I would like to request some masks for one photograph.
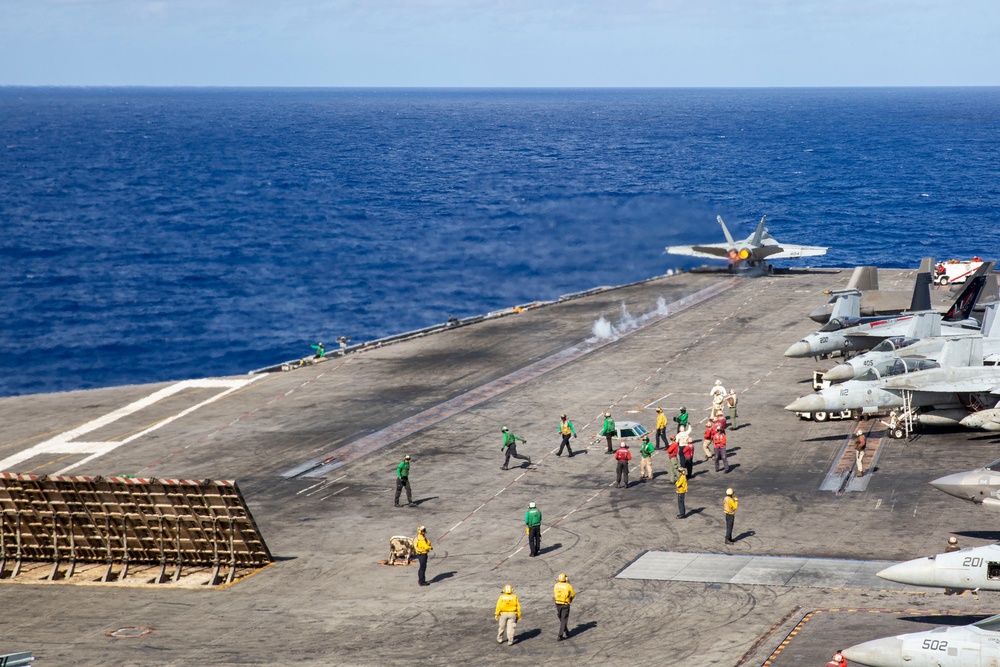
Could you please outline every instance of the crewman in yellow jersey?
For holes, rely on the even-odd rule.
[[[738,500],[732,488],[727,488],[723,506],[725,515],[726,527],[726,535],[725,544],[734,544],[733,533],[735,514],[738,507]]]
[[[685,497],[688,490],[688,484],[686,470],[682,467],[678,472],[678,477],[675,482],[675,486],[677,494],[678,508],[677,518],[682,519],[686,517],[685,501]]]
[[[568,621],[571,603],[575,597],[575,592],[565,573],[559,573],[557,582],[554,586],[554,596],[557,613],[560,623],[560,627],[558,636],[558,640],[561,641],[569,638],[568,629]]]
[[[418,572],[418,582],[420,586],[427,586],[430,584],[425,579],[427,559],[429,552],[433,548],[430,542],[426,536],[426,530],[424,526],[419,526],[417,530],[417,535],[414,539],[414,549],[419,563]]]
[[[667,421],[666,417],[663,413],[662,408],[658,407],[656,409],[657,416],[655,428],[656,432],[655,439],[655,447],[659,450],[662,437],[664,449],[668,446],[668,440],[666,435]]]
[[[521,620],[521,610],[518,598],[513,592],[512,585],[504,585],[503,593],[498,598],[495,611],[495,618],[498,622],[497,642],[502,644],[505,631],[507,636],[508,644],[513,646],[516,627],[516,623]]]

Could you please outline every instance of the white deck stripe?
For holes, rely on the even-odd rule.
[[[57,475],[64,475],[76,468],[114,450],[218,400],[264,376],[251,376],[250,378],[237,380],[212,379],[189,380],[176,383],[96,419],[0,460],[0,471],[10,471],[16,466],[38,455],[59,454],[91,454],[85,458],[55,473]],[[149,427],[120,440],[98,442],[77,440],[77,438],[102,428],[152,405],[165,398],[191,388],[219,388],[223,391],[197,404],[159,421]]]

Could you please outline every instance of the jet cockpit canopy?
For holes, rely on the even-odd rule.
[[[911,337],[898,336],[885,339],[872,349],[873,352],[892,352],[909,346],[920,341],[922,339]]]

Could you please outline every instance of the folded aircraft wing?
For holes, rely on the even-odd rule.
[[[898,380],[889,380],[882,388],[891,392],[916,391],[938,393],[985,393],[1000,394],[1000,381],[997,377],[991,378],[984,377],[972,379],[908,382],[902,379]]]
[[[775,246],[779,251],[768,255],[768,259],[787,259],[810,256],[821,256],[827,253],[828,248],[824,247],[784,244],[779,246]]]
[[[724,244],[715,245],[709,244],[707,245],[685,246],[670,246],[666,248],[666,252],[670,254],[682,255],[715,259],[730,259],[729,248]]]

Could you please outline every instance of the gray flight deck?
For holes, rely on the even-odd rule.
[[[898,590],[871,577],[875,565],[938,552],[953,532],[966,547],[1000,538],[995,516],[936,491],[926,482],[947,472],[971,469],[997,457],[997,436],[959,431],[926,433],[911,442],[879,441],[876,468],[855,485],[843,466],[850,421],[802,421],[781,408],[810,389],[811,372],[833,364],[783,358],[786,347],[816,327],[805,315],[826,300],[822,290],[845,287],[851,270],[800,270],[751,279],[710,272],[675,275],[576,298],[271,374],[0,399],[0,470],[8,473],[236,481],[276,563],[221,590],[97,584],[0,582],[0,654],[32,650],[38,665],[537,665],[542,664],[823,665],[835,649],[882,635],[925,629],[946,611],[975,616],[1000,611],[1000,596],[945,596],[939,591]],[[665,453],[653,454],[654,480],[640,484],[636,456],[629,489],[613,488],[614,464],[596,437],[603,411],[652,427],[658,405],[671,418],[682,404],[698,418],[708,414],[708,391],[717,377],[740,394],[738,428],[729,432],[730,474],[716,473],[698,455],[687,498],[688,518],[677,520],[675,490],[665,475]],[[434,546],[428,566],[429,587],[417,587],[415,567],[384,567],[390,536],[413,534],[423,524]],[[496,644],[493,609],[501,588],[509,582],[520,596],[524,616],[513,647]],[[576,588],[569,641],[559,642],[551,586],[562,571]],[[392,508],[396,463],[409,452],[415,508]],[[518,448],[534,465],[502,472],[500,426],[528,440]],[[530,500],[543,512],[542,554],[531,559],[525,546],[523,515]],[[579,456],[556,458],[558,415],[566,411],[575,423]],[[739,495],[735,545],[725,546],[722,498],[727,485]],[[639,323],[613,340],[588,340],[600,316],[618,327]],[[908,289],[914,271],[882,271],[882,288]],[[685,559],[681,581],[660,558]]]

